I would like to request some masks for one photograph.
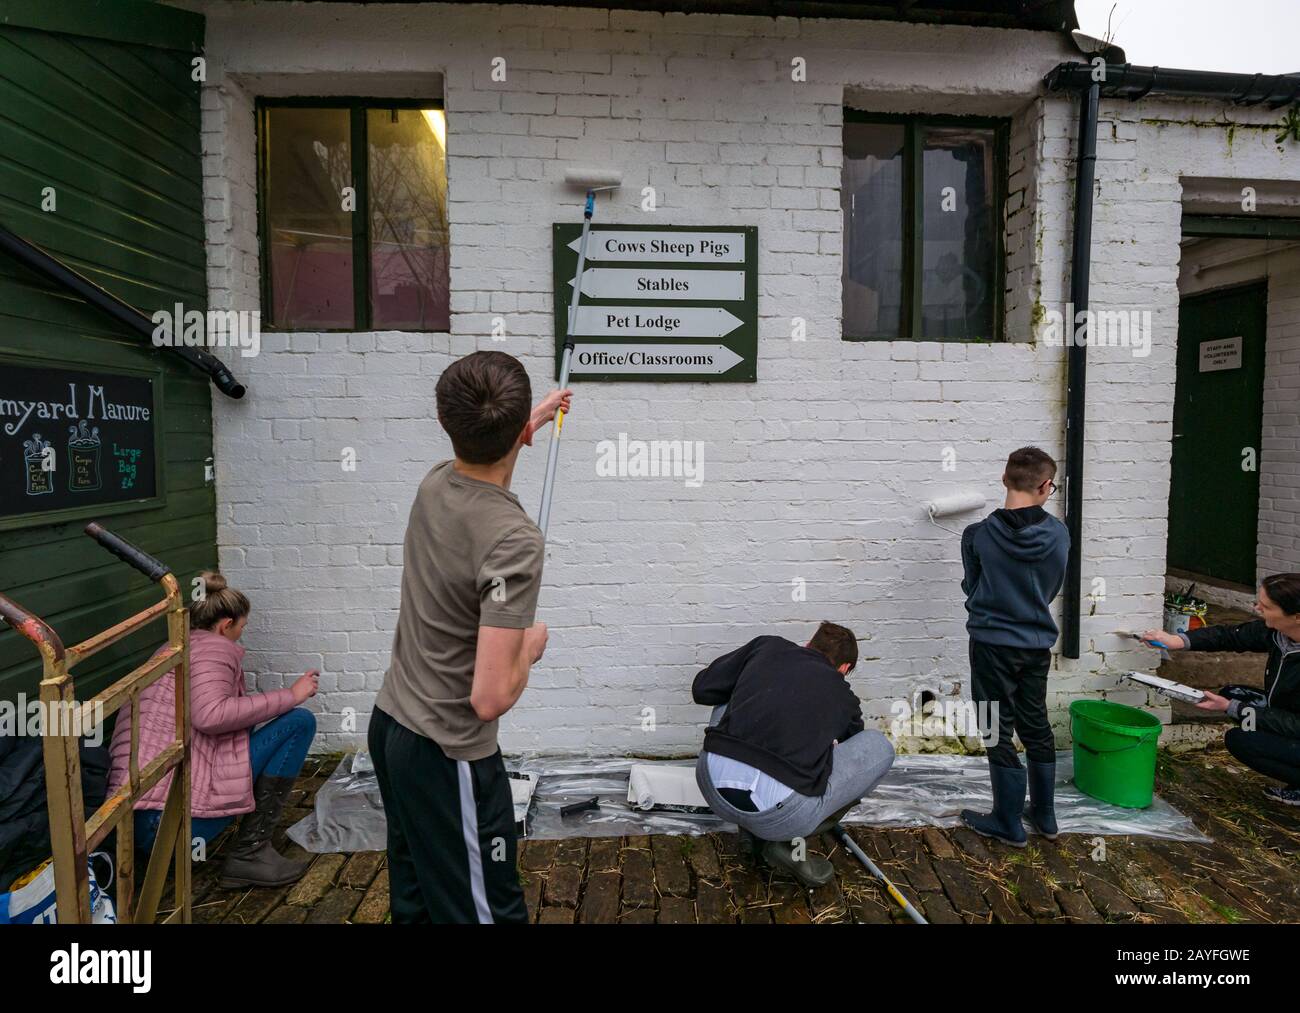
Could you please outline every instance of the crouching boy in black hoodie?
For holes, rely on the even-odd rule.
[[[1054,812],[1055,743],[1046,708],[1047,679],[1058,631],[1048,607],[1062,588],[1070,539],[1065,525],[1042,508],[1055,487],[1056,462],[1037,447],[1025,447],[1010,454],[1002,481],[1007,490],[1005,506],[964,530],[962,544],[972,696],[981,713],[982,732],[992,781],[994,808],[990,815],[963,809],[961,819],[976,832],[1022,848],[1026,842],[1022,810],[1038,832],[1053,840],[1058,832]],[[1012,740],[1013,728],[1025,746],[1029,772],[1021,766]],[[1027,781],[1031,805],[1024,809]]]

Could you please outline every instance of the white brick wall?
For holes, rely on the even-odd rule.
[[[434,418],[433,381],[450,360],[478,347],[500,347],[522,359],[539,390],[551,385],[551,221],[580,221],[580,198],[559,185],[566,164],[619,167],[625,186],[598,210],[600,222],[759,226],[759,378],[753,385],[583,384],[565,431],[540,617],[552,626],[551,646],[501,733],[507,751],[693,753],[706,715],[688,699],[691,676],[713,656],[763,631],[805,638],[821,618],[847,623],[861,635],[863,660],[851,681],[871,717],[883,723],[893,702],[923,688],[964,693],[966,667],[957,537],[928,523],[919,504],[931,495],[972,488],[996,501],[1006,452],[1031,441],[1059,456],[1063,432],[1064,350],[1033,343],[1031,323],[1067,297],[1074,105],[1040,93],[1042,74],[1069,54],[1051,34],[890,24],[495,6],[371,6],[193,3],[208,15],[209,74],[204,116],[212,305],[257,308],[253,96],[273,93],[444,94],[448,113],[452,312],[451,334],[264,334],[263,355],[234,364],[250,395],[217,404],[218,517],[223,569],[255,602],[248,666],[269,687],[313,665],[323,667],[319,748],[356,744],[388,659],[406,514],[419,478],[450,450]],[[1103,103],[1093,277],[1093,305],[1154,309],[1156,348],[1143,360],[1115,347],[1090,351],[1084,592],[1105,580],[1105,597],[1084,620],[1084,657],[1059,663],[1052,687],[1060,699],[1115,689],[1116,675],[1144,662],[1107,631],[1157,618],[1164,571],[1181,173],[1234,174],[1243,166],[1284,179],[1290,168],[1243,127],[1230,151],[1206,129],[1154,121],[1187,119],[1187,109]],[[880,111],[966,112],[1014,118],[1008,255],[1008,342],[997,345],[841,342],[839,177],[844,103]],[[678,480],[597,478],[595,445],[624,431],[632,438],[704,440],[706,481],[695,490]],[[535,511],[545,457],[543,446],[522,458],[514,490]],[[356,473],[341,472],[340,451],[351,445],[360,455]],[[789,81],[793,57],[807,60],[808,82]],[[807,319],[808,340],[790,341],[790,319]],[[656,188],[658,211],[640,211],[642,187]],[[492,57],[507,59],[507,82],[491,81]],[[341,729],[346,707],[361,714],[357,732]],[[505,319],[507,341],[489,340],[495,316]],[[791,599],[797,578],[807,582],[806,601]],[[945,449],[956,451],[956,471],[942,470]]]

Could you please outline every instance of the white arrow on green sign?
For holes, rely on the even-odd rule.
[[[620,373],[651,374],[723,374],[744,359],[732,350],[719,344],[639,344],[635,343],[595,344],[576,342],[572,367],[574,373],[616,374]]]
[[[605,230],[593,228],[590,232],[587,254],[588,261],[622,261],[700,263],[744,263],[745,238],[743,233],[642,230]],[[576,252],[579,248],[580,240],[576,239],[567,245]]]
[[[605,299],[618,298],[628,299],[701,300],[736,302],[744,300],[744,271],[723,271],[676,269],[589,268],[583,272],[582,293],[588,297]]]
[[[573,336],[684,337],[723,337],[742,325],[743,321],[725,309],[713,307],[593,306],[579,306]]]

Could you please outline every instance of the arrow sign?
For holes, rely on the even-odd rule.
[[[691,263],[743,263],[745,255],[745,238],[743,233],[637,230],[602,230],[594,227],[590,232],[587,259],[593,261],[635,261]],[[574,240],[567,246],[576,252],[581,240]]]
[[[584,271],[582,282],[582,293],[592,298],[610,299],[615,298],[630,299],[701,300],[737,302],[744,300],[744,271],[727,271],[646,269],[590,268]]]
[[[663,308],[643,306],[579,306],[576,325],[573,336],[684,337],[722,337],[741,326],[743,321],[724,309],[715,307],[691,307]]]
[[[715,344],[637,344],[633,343],[603,344],[576,343],[572,368],[573,373],[698,374],[723,374],[744,359],[726,346]]]

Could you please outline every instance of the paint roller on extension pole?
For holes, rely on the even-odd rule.
[[[566,185],[586,189],[586,202],[577,262],[560,371],[559,386],[560,390],[567,389],[574,346],[573,336],[577,326],[577,315],[590,226],[594,211],[596,192],[617,189],[621,184],[621,173],[609,170],[586,168],[569,168],[565,174]],[[538,525],[544,538],[547,532],[564,412],[558,409],[550,441]]]
[[[913,922],[919,924],[928,924],[927,920],[903,895],[848,834],[842,824],[836,823],[832,828],[831,833],[854,856],[885,889],[888,894],[902,909]]]

